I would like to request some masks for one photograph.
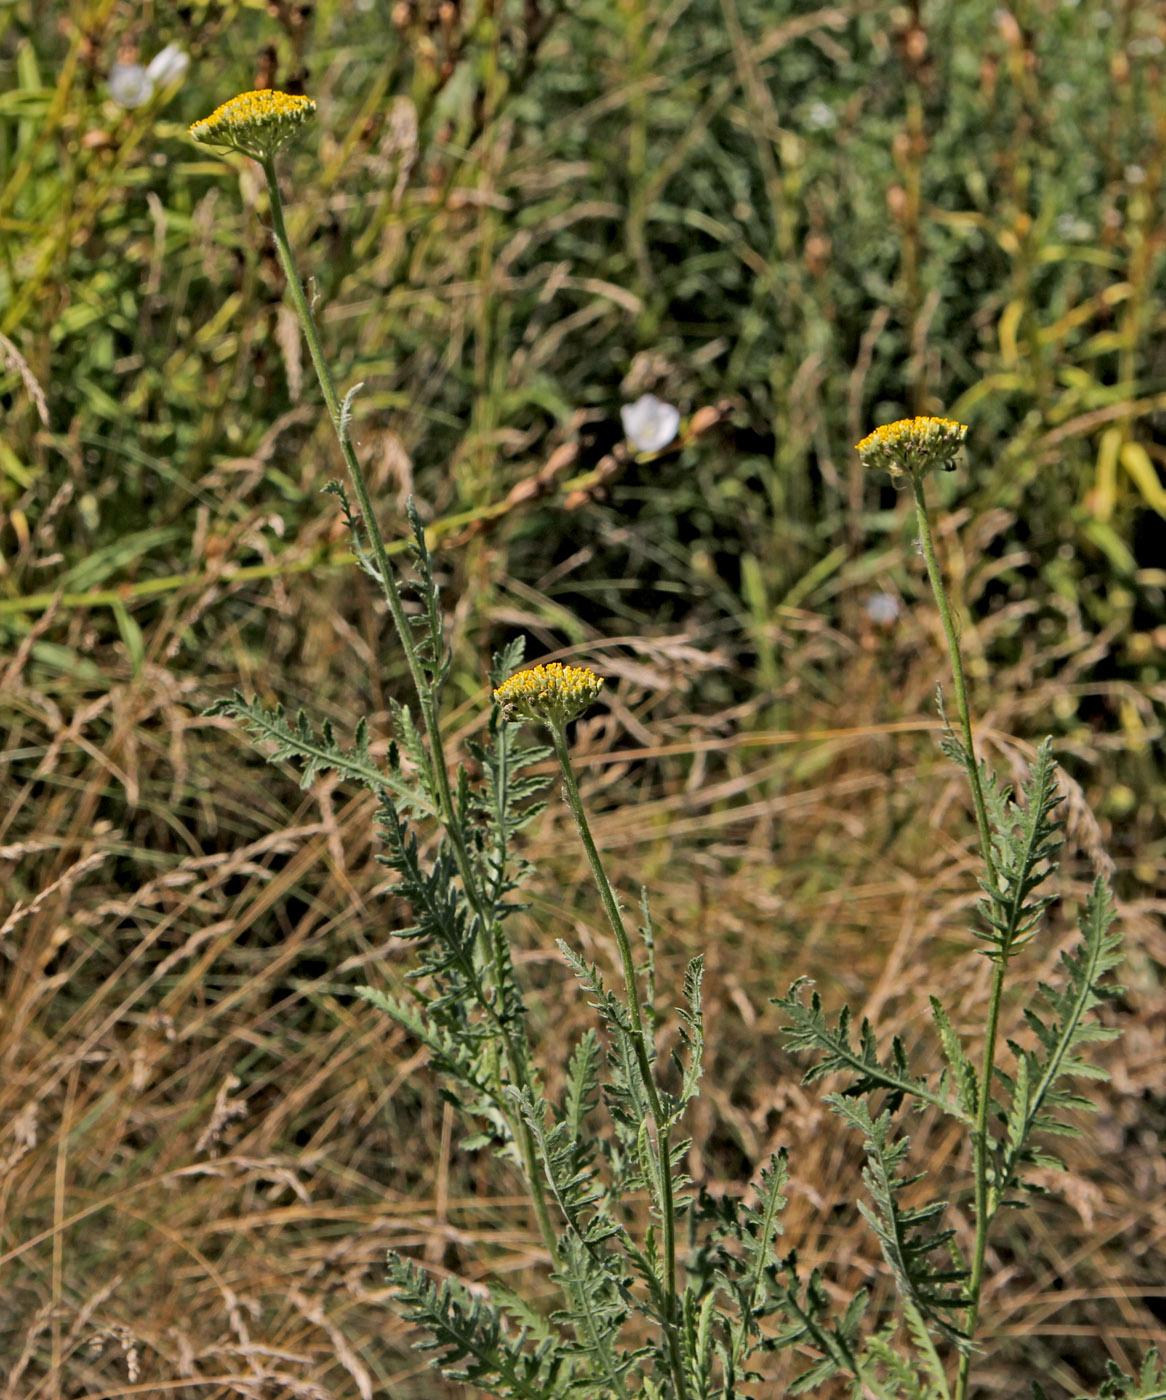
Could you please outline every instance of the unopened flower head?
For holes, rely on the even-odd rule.
[[[220,106],[209,116],[190,126],[191,136],[197,141],[231,148],[260,160],[267,159],[295,137],[316,111],[314,99],[273,90],[259,90],[238,95]]]
[[[504,707],[505,717],[509,719],[523,718],[537,720],[558,728],[579,715],[594,702],[605,682],[589,668],[565,666],[556,661],[515,673],[493,692],[495,700]]]
[[[921,479],[937,467],[947,470],[953,469],[955,459],[968,431],[967,426],[946,418],[923,416],[898,421],[879,427],[855,446],[866,467],[888,470],[893,476],[906,475]]]

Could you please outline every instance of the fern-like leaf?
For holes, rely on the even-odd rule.
[[[629,1285],[615,1256],[590,1250],[574,1234],[566,1235],[561,1242],[562,1268],[552,1276],[562,1286],[568,1307],[552,1315],[557,1326],[569,1324],[574,1338],[565,1346],[575,1365],[576,1377],[574,1388],[598,1400],[630,1400],[626,1377],[632,1366],[651,1351],[647,1346],[632,1350],[622,1345],[621,1332],[629,1314]]]
[[[685,1105],[697,1094],[703,1070],[703,1050],[704,1046],[702,990],[703,970],[703,957],[698,956],[689,962],[685,973],[684,988],[687,1007],[679,1010],[680,1037],[687,1053],[684,1060],[674,1053],[673,1060],[681,1080],[678,1098],[667,1117],[670,1126],[679,1118]]]
[[[1166,1400],[1166,1372],[1157,1349],[1153,1348],[1146,1354],[1136,1376],[1126,1375],[1113,1361],[1107,1362],[1107,1378],[1102,1384],[1096,1397],[1076,1396],[1073,1400]],[[1038,1383],[1033,1383],[1034,1400],[1048,1400],[1044,1390]]]
[[[494,706],[488,720],[487,743],[469,742],[469,752],[484,774],[481,789],[467,793],[467,811],[481,823],[475,849],[483,876],[481,886],[492,919],[501,920],[522,906],[506,900],[508,895],[519,888],[530,867],[514,850],[515,837],[544,809],[540,799],[547,786],[546,777],[532,775],[529,770],[546,759],[551,750],[542,745],[531,745],[523,741],[524,727],[503,721],[501,708]],[[521,665],[524,649],[520,638],[494,657],[489,682],[495,688]]]
[[[1110,893],[1102,878],[1097,878],[1078,921],[1082,939],[1077,948],[1062,955],[1060,964],[1064,984],[1060,990],[1040,982],[1038,1004],[1026,1009],[1025,1016],[1039,1043],[1039,1049],[1026,1051],[1014,1046],[1019,1061],[1015,1078],[996,1072],[1011,1096],[992,1191],[996,1202],[1012,1187],[1022,1164],[1037,1161],[1029,1140],[1037,1132],[1078,1135],[1069,1115],[1076,1110],[1095,1110],[1094,1102],[1065,1085],[1068,1079],[1108,1079],[1107,1072],[1078,1055],[1081,1046],[1113,1040],[1120,1032],[1085,1019],[1091,1011],[1121,994],[1121,987],[1114,983],[1100,981],[1121,963],[1120,934],[1111,930],[1115,916]]]
[[[322,773],[331,771],[356,782],[378,795],[388,794],[398,801],[421,807],[429,815],[434,810],[399,772],[382,770],[371,757],[366,723],[363,719],[357,724],[352,748],[344,748],[335,739],[330,723],[325,719],[318,735],[303,711],[299,712],[292,724],[281,706],[266,709],[257,701],[248,701],[237,690],[231,699],[219,700],[204,712],[209,716],[228,716],[238,721],[253,738],[262,743],[275,745],[267,755],[270,762],[293,761],[299,766],[299,786],[305,790]]]
[[[735,1236],[741,1251],[735,1258],[724,1254],[720,1272],[722,1283],[737,1302],[737,1314],[732,1326],[731,1357],[734,1367],[747,1360],[755,1349],[759,1331],[758,1322],[763,1309],[759,1305],[765,1296],[765,1279],[775,1266],[774,1247],[781,1232],[780,1213],[788,1202],[784,1192],[789,1179],[787,1150],[771,1155],[768,1168],[761,1171],[757,1205],[727,1200],[723,1207],[727,1218],[719,1234]]]
[[[966,1053],[945,1009],[936,997],[930,996],[930,1003],[933,1017],[950,1073],[950,1081],[955,1085],[956,1099],[963,1121],[974,1122],[979,1102],[979,1089],[977,1072]]]
[[[922,1179],[922,1174],[900,1175],[909,1150],[909,1138],[890,1141],[891,1114],[887,1110],[874,1119],[863,1105],[841,1095],[829,1095],[826,1102],[863,1134],[868,1161],[862,1176],[874,1202],[874,1210],[859,1201],[859,1209],[876,1234],[900,1294],[931,1327],[961,1348],[968,1346],[968,1336],[950,1320],[949,1314],[968,1306],[967,1294],[958,1286],[967,1275],[964,1269],[937,1269],[929,1260],[937,1250],[948,1250],[955,1233],[949,1229],[933,1229],[933,1223],[946,1209],[946,1202],[940,1201],[910,1208],[900,1205],[901,1192]]]
[[[445,641],[444,620],[438,588],[422,522],[414,501],[410,498],[405,508],[411,532],[411,550],[416,575],[410,585],[422,604],[421,616],[414,623],[419,634],[418,655],[425,669],[434,696],[441,690],[449,671],[451,655]]]
[[[537,1102],[528,1087],[510,1089],[510,1093],[531,1131],[551,1192],[567,1223],[585,1247],[594,1249],[613,1236],[625,1233],[606,1209],[606,1192],[594,1173],[589,1146],[573,1134],[567,1121],[560,1120],[548,1128],[543,1106]]]
[[[862,1372],[858,1334],[869,1300],[867,1290],[858,1291],[840,1318],[830,1321],[828,1300],[818,1271],[814,1269],[803,1289],[798,1277],[795,1257],[792,1253],[783,1262],[781,1268],[788,1279],[783,1282],[776,1273],[767,1280],[789,1322],[779,1334],[763,1343],[764,1350],[781,1350],[797,1345],[811,1345],[821,1354],[819,1359],[793,1379],[785,1393],[794,1396],[812,1391],[839,1373],[850,1375],[858,1383]]]
[[[985,895],[978,908],[989,929],[976,935],[989,943],[988,955],[994,959],[1006,959],[1031,939],[1054,895],[1036,895],[1036,891],[1055,869],[1054,856],[1061,843],[1061,825],[1052,816],[1062,799],[1057,790],[1056,767],[1051,754],[1051,739],[1042,742],[1024,788],[1024,804],[1011,801],[1008,790],[999,788],[989,773],[983,789],[993,831],[994,881],[986,879],[980,882]]]
[[[351,537],[355,556],[360,569],[370,577],[383,589],[384,584],[378,567],[364,546],[362,522],[352,506],[342,483],[333,479],[322,488],[323,493],[335,496],[339,500],[343,516]]]
[[[474,1136],[461,1145],[476,1148],[491,1144],[504,1150],[513,1140],[505,1108],[496,1089],[481,1034],[459,1022],[450,1025],[443,1017],[430,1015],[419,1003],[403,1001],[364,984],[355,989],[358,995],[387,1015],[429,1049],[431,1068],[449,1081],[451,1088],[443,1092],[463,1114],[483,1120],[488,1126],[488,1131]]]
[[[412,1262],[390,1250],[388,1257],[388,1273],[405,1317],[423,1330],[425,1339],[415,1344],[416,1349],[436,1353],[432,1361],[448,1378],[472,1384],[503,1400],[551,1400],[562,1395],[571,1374],[564,1364],[569,1351],[567,1340],[546,1329],[533,1346],[528,1345],[528,1330],[522,1326],[514,1336],[508,1331],[506,1313],[451,1280],[437,1285]]]
[[[855,1079],[843,1092],[847,1097],[863,1095],[879,1089],[887,1092],[887,1105],[893,1112],[910,1096],[966,1123],[973,1121],[963,1106],[928,1087],[926,1081],[909,1074],[901,1041],[894,1037],[890,1057],[881,1060],[874,1032],[868,1020],[863,1019],[858,1046],[851,1044],[849,1009],[844,1006],[835,1029],[828,1025],[818,994],[814,992],[808,1005],[802,1000],[801,991],[807,979],[798,979],[785,998],[771,998],[788,1016],[786,1045],[791,1051],[814,1050],[820,1057],[803,1076],[803,1083],[809,1083],[835,1071],[848,1071]]]

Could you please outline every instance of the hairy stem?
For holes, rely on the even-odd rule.
[[[261,161],[268,189],[274,238],[317,377],[357,498],[386,601],[402,646],[424,719],[442,824],[451,843],[466,897],[478,920],[481,945],[488,954],[490,921],[474,875],[453,802],[434,687],[428,682],[374,510],[368,488],[324,354],[311,306],[296,269],[284,218],[274,156]],[[541,1236],[555,1267],[559,1265],[557,1240],[548,1209],[534,1142],[527,1123],[517,1114],[510,1123],[520,1148]],[[518,1039],[501,1027],[511,1078],[516,1084],[527,1084],[530,1077],[525,1037]]]
[[[1001,1000],[1007,968],[1007,954],[1000,955],[994,961],[975,1124],[973,1128],[975,1230],[972,1263],[968,1285],[969,1303],[965,1331],[974,1339],[979,1310],[988,1235],[994,1213],[990,1207],[988,1183],[989,1161],[988,1121]],[[911,473],[918,526],[929,578],[943,625],[952,671],[955,696],[980,839],[982,857],[990,884],[997,884],[992,852],[990,827],[975,751],[958,635],[936,555],[928,516],[922,476]],[[966,1400],[970,1377],[971,1349],[960,1355],[954,1400]]]
[[[632,1032],[637,1062],[654,1121],[661,1182],[661,1211],[664,1249],[663,1286],[667,1302],[667,1340],[674,1383],[679,1400],[687,1400],[688,1390],[679,1343],[680,1308],[676,1290],[676,1261],[675,1212],[669,1130],[655,1082],[637,987],[635,968],[630,943],[619,906],[592,835],[574,772],[563,728],[552,724],[549,728],[564,780],[564,794],[575,818],[581,839],[619,952],[628,1003],[632,1019]]]

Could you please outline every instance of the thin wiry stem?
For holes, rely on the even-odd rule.
[[[484,949],[490,934],[489,921],[469,857],[453,802],[440,725],[437,697],[427,678],[373,507],[368,488],[324,354],[311,306],[297,272],[285,223],[273,155],[261,161],[269,194],[273,234],[291,294],[309,349],[311,358],[358,501],[376,568],[405,656],[422,711],[431,755],[431,766],[442,823],[450,840],[466,896],[477,918]],[[545,1196],[535,1145],[528,1125],[518,1114],[511,1123],[521,1151],[540,1233],[555,1268],[559,1265],[557,1242]],[[530,1082],[528,1052],[524,1038],[517,1038],[504,1028],[502,1032],[512,1079],[521,1085]]]
[[[591,832],[562,727],[548,723],[564,782],[564,794],[575,818],[581,839],[619,952],[628,1003],[632,1019],[632,1036],[638,1065],[655,1124],[661,1187],[661,1209],[664,1251],[663,1285],[667,1302],[666,1336],[673,1379],[679,1400],[687,1400],[688,1389],[679,1342],[680,1311],[675,1282],[676,1268],[675,1211],[669,1129],[655,1082],[637,986],[636,973],[630,943],[619,906]]]
[[[994,960],[975,1124],[973,1130],[975,1231],[972,1262],[968,1284],[969,1303],[965,1327],[970,1338],[975,1335],[983,1279],[988,1235],[993,1216],[988,1197],[989,1151],[988,1122],[1002,994],[1007,968],[1007,953],[1003,953]],[[927,511],[923,474],[910,473],[922,548],[930,581],[944,629],[953,677],[953,685],[984,863],[990,884],[996,885],[990,826],[976,756],[958,635],[936,555]],[[971,1348],[960,1355],[954,1400],[966,1400],[970,1378]]]
[[[968,770],[983,859],[991,882],[996,882],[989,820],[977,763],[963,668],[957,630],[938,563],[928,516],[922,476],[911,474],[920,540],[931,586],[941,618],[952,670],[953,686],[962,733],[962,739],[968,760]]]

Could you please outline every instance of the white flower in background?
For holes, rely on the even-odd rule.
[[[1091,238],[1093,230],[1090,224],[1071,213],[1067,213],[1058,217],[1055,224],[1056,231],[1063,238],[1079,241]]]
[[[818,130],[827,130],[832,129],[838,125],[837,115],[829,105],[822,101],[815,101],[807,113],[807,124],[812,128]]]
[[[623,428],[628,442],[635,451],[644,453],[658,451],[667,446],[676,436],[680,421],[679,409],[650,394],[644,394],[632,404],[622,406],[620,411]]]
[[[880,592],[868,597],[865,602],[865,609],[868,619],[876,625],[888,626],[894,623],[900,615],[901,607],[899,599],[893,594],[886,592]]]
[[[169,44],[155,56],[147,67],[137,63],[115,63],[110,71],[107,84],[109,94],[115,103],[125,109],[131,110],[142,106],[152,98],[156,90],[174,85],[184,77],[190,62],[189,56],[176,44]]]
[[[185,75],[190,63],[190,57],[177,44],[171,43],[164,47],[151,61],[146,69],[146,75],[156,88],[164,88],[180,81]]]
[[[142,65],[135,63],[115,63],[109,73],[107,84],[110,96],[117,105],[126,109],[135,109],[145,104],[153,94],[154,86]]]

